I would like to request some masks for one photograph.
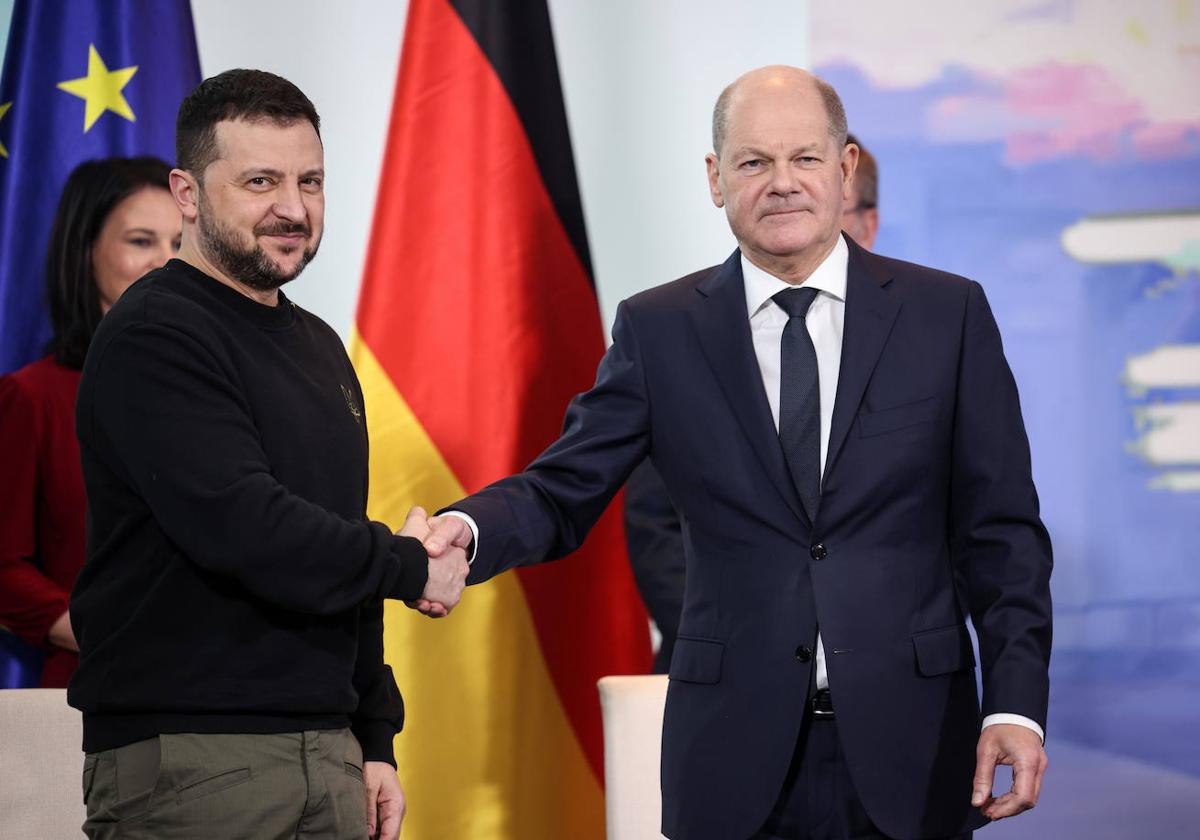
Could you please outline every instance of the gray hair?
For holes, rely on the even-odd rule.
[[[829,133],[838,149],[844,147],[848,130],[847,118],[842,101],[833,86],[814,75],[813,80],[820,95],[829,121]],[[714,152],[720,157],[728,129],[728,115],[730,103],[741,78],[726,87],[719,96],[714,107],[712,121],[712,139]]]

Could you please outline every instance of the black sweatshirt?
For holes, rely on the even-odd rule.
[[[366,519],[368,448],[362,393],[340,340],[324,322],[280,296],[278,307],[261,305],[182,261],[174,260],[132,286],[102,321],[87,355],[78,396],[77,423],[88,502],[88,556],[71,598],[72,623],[81,646],[81,663],[70,685],[69,702],[84,712],[84,750],[95,753],[167,732],[272,733],[351,726],[369,760],[393,761],[391,740],[403,723],[403,703],[382,653],[382,598],[418,598],[426,582],[429,564],[421,543]]]

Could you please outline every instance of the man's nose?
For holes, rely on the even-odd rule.
[[[786,161],[783,165],[772,166],[770,187],[773,192],[783,195],[787,195],[798,191],[799,183],[792,165]]]
[[[301,222],[305,219],[307,212],[304,205],[302,193],[298,185],[293,183],[285,183],[280,185],[276,194],[276,200],[273,210],[276,215],[283,219],[294,222]]]

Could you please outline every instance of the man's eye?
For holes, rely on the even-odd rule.
[[[248,183],[253,186],[265,186],[269,184],[269,180],[265,177],[259,176],[250,179]]]
[[[752,159],[744,162],[742,165],[745,168],[760,168],[764,162],[760,159]]]

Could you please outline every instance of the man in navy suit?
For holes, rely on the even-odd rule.
[[[625,485],[624,521],[629,560],[640,595],[656,626],[660,642],[652,667],[653,673],[668,673],[681,614],[685,584],[685,553],[680,520],[663,482],[650,461],[646,459],[633,471]],[[879,228],[878,191],[878,167],[873,155],[851,134],[847,136],[847,142],[856,145],[859,151],[850,197],[843,204],[841,229],[865,250],[871,250]]]
[[[749,838],[951,838],[1035,805],[1043,772],[1051,627],[1049,538],[1041,522],[1017,393],[983,289],[973,281],[870,254],[839,234],[859,150],[846,141],[845,111],[831,86],[796,68],[768,67],[745,74],[722,93],[713,114],[714,151],[706,157],[712,201],[724,209],[739,246],[726,262],[635,296],[621,304],[595,386],[571,402],[562,436],[524,472],[487,487],[434,520],[428,550],[475,544],[471,583],[513,567],[563,556],[576,548],[637,463],[649,456],[680,512],[687,563],[687,589],[670,674],[662,752],[663,832],[673,840],[745,840]],[[998,762],[1014,766],[1013,790],[993,798],[991,777]],[[966,618],[977,630],[983,681],[981,709]],[[441,605],[421,602],[421,610],[441,615]]]

